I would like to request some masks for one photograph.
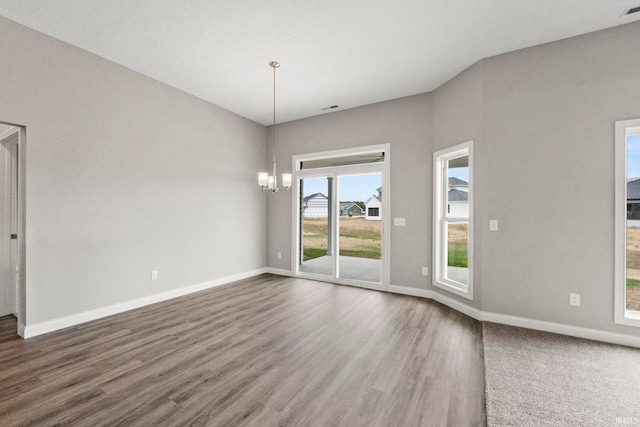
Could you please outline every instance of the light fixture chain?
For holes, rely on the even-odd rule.
[[[276,70],[278,66],[274,64],[273,69],[273,118],[272,133],[273,155],[273,161],[276,162],[276,148],[275,144],[276,128],[275,130],[276,122]]]

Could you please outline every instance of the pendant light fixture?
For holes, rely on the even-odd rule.
[[[272,61],[268,64],[273,68],[273,122],[272,129],[273,151],[272,176],[267,172],[259,172],[258,177],[259,184],[263,191],[269,191],[273,192],[282,191],[289,191],[292,181],[292,175],[289,173],[282,173],[282,183],[283,187],[278,188],[277,181],[275,140],[276,110],[276,69],[281,65],[276,61]]]

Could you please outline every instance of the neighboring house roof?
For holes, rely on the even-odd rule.
[[[448,180],[448,184],[450,187],[453,186],[460,186],[458,187],[464,186],[468,186],[468,182],[465,181],[455,177],[449,177]]]
[[[627,183],[627,199],[630,200],[640,200],[640,179],[637,178],[632,180]]]
[[[451,202],[455,202],[468,201],[468,192],[463,191],[456,189],[452,189],[448,191],[448,201]]]
[[[362,208],[360,206],[353,202],[343,202],[345,203],[340,203],[340,211],[352,209],[354,207],[358,208],[358,209],[362,210]]]
[[[379,201],[380,202],[381,202],[381,198],[379,196],[373,195],[369,197],[365,203],[365,204],[369,204],[372,199],[375,199]]]
[[[327,196],[326,196],[321,193],[315,193],[313,194],[308,196],[304,198],[303,197],[303,201],[308,201],[313,198],[317,197],[321,197],[322,198],[327,199]]]

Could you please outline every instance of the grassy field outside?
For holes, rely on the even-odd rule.
[[[381,221],[368,221],[363,217],[340,217],[340,255],[373,259],[381,259],[381,236],[380,231]],[[633,310],[640,310],[640,228],[628,227],[627,232],[627,308]],[[327,218],[304,218],[303,233],[303,256],[305,261],[326,255],[327,249],[328,223]],[[466,225],[458,224],[449,226],[448,266],[468,267],[468,230]]]
[[[347,256],[374,259],[381,259],[381,221],[367,220],[363,217],[346,217],[340,217],[340,256]],[[305,261],[326,255],[327,250],[328,232],[328,222],[327,218],[304,218],[303,227],[303,260]]]
[[[447,265],[451,267],[459,267],[468,268],[468,225],[464,224],[455,224],[453,225],[449,225],[448,236],[448,250]]]
[[[465,249],[457,248],[449,246],[448,253],[447,265],[451,267],[457,267],[468,268],[468,251]]]
[[[340,217],[340,255],[373,259],[381,259],[381,221],[369,220],[361,217]],[[304,218],[303,227],[303,261],[325,256],[327,252],[328,218]],[[449,226],[448,266],[467,268],[468,264],[468,226],[464,224],[457,224]]]
[[[627,263],[626,278],[627,309],[634,310],[640,310],[640,228],[634,227],[627,227]]]

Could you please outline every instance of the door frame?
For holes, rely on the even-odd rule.
[[[391,161],[390,144],[383,144],[296,155],[292,156],[292,169],[293,173],[292,186],[292,227],[291,262],[293,276],[311,278],[315,280],[388,291],[390,284],[390,228],[385,225],[391,219],[390,214],[391,195],[390,186],[390,167]],[[300,179],[323,177],[333,177],[332,184],[332,193],[339,197],[338,176],[345,175],[371,174],[372,173],[381,173],[384,198],[387,202],[382,204],[381,237],[381,268],[380,285],[369,282],[336,277],[336,271],[339,255],[335,253],[333,276],[318,275],[311,273],[302,273],[298,271],[299,241],[300,226],[299,221],[300,204],[299,187]],[[376,163],[326,167],[303,170],[299,169],[301,162],[306,161],[361,154],[368,154],[375,152],[384,152],[384,161]],[[339,234],[338,212],[339,202],[329,214],[334,225],[334,231],[333,242],[337,245]]]
[[[6,174],[5,185],[8,187],[5,192],[7,199],[6,203],[8,213],[5,217],[12,234],[17,234],[16,243],[10,245],[10,264],[15,267],[13,276],[15,280],[15,308],[18,326],[17,333],[24,338],[24,334],[26,322],[26,274],[25,227],[25,167],[26,163],[25,159],[26,127],[14,124],[2,122],[15,128],[0,134],[0,142],[18,132],[17,142],[9,144],[16,146],[12,149],[7,148],[7,154],[4,159],[6,168]]]

